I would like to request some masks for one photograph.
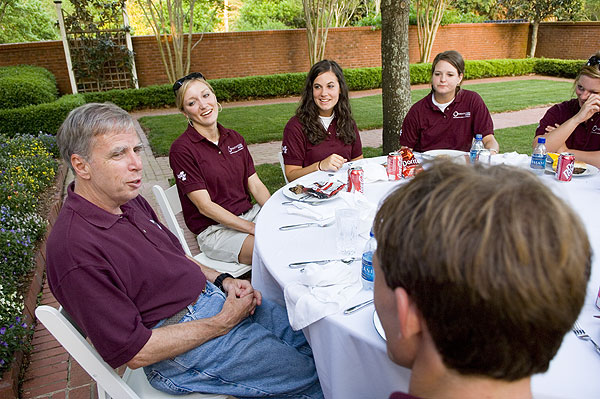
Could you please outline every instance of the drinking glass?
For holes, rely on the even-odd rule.
[[[356,256],[358,252],[357,243],[358,245],[358,234],[360,219],[360,213],[357,209],[345,208],[335,210],[336,230],[336,248],[341,257],[347,257]]]

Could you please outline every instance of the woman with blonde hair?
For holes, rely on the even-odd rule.
[[[573,152],[577,160],[600,166],[600,138],[600,51],[591,57],[581,69],[574,82],[574,90],[576,98],[554,105],[549,109],[541,120],[536,130],[533,145],[536,146],[538,136],[546,136],[546,146],[549,152]]]
[[[177,108],[186,116],[188,123],[186,131],[172,143],[169,154],[169,161],[175,177],[184,217],[187,226],[197,237],[200,248],[208,257],[223,261],[251,264],[254,241],[255,219],[261,207],[270,197],[270,193],[256,173],[253,162],[244,138],[234,130],[227,129],[217,122],[218,115],[222,107],[217,101],[214,90],[201,73],[195,72],[176,81],[173,87],[176,97]],[[252,206],[250,194],[258,203]]]

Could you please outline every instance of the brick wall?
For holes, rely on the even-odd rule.
[[[41,42],[6,44],[0,44],[0,66],[4,66],[24,64],[34,65],[43,67],[51,71],[56,78],[59,89],[61,93],[70,93],[71,89],[64,52],[63,46],[61,41],[41,41]]]
[[[538,42],[536,48],[536,57],[571,59],[587,59],[596,52],[600,50],[600,23],[596,22],[549,22],[545,23],[541,23],[538,32]]]
[[[206,33],[193,52],[191,69],[202,72],[211,79],[219,78],[307,71],[309,67],[305,29],[291,30],[217,33]],[[526,58],[530,30],[529,23],[491,24],[456,24],[439,27],[431,57],[441,51],[454,49],[462,53],[466,59]],[[600,48],[600,23],[541,23],[536,57],[584,59]],[[381,31],[365,27],[352,28],[334,28],[329,31],[325,57],[337,60],[344,68],[381,66]],[[56,77],[61,93],[70,93],[70,85],[61,41],[46,41],[33,43],[7,44],[0,45],[0,65],[32,64],[42,66],[50,70]],[[168,82],[154,36],[137,36],[132,38],[140,87]],[[411,26],[409,30],[409,52],[410,62],[417,62],[419,57],[416,27]],[[194,35],[194,40],[198,40],[201,35]]]

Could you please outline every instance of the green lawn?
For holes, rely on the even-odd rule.
[[[572,96],[572,83],[532,79],[491,83],[467,84],[466,88],[478,92],[483,98],[491,112],[501,112],[511,110],[517,110],[564,101]],[[240,132],[249,144],[281,140],[284,126],[295,111],[297,104],[279,104],[226,108],[219,114],[219,122],[225,126]],[[140,122],[147,132],[155,156],[166,156],[172,142],[185,130],[186,120],[180,113],[175,115],[141,117]],[[351,100],[354,117],[360,130],[382,128],[382,105],[381,94]],[[412,91],[413,104],[428,93],[427,88]]]

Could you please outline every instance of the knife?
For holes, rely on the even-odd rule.
[[[324,264],[335,261],[341,261],[348,264],[353,262],[356,261],[361,260],[361,258],[353,257],[351,258],[332,259],[320,260],[306,261],[290,263],[289,266],[290,268],[295,269],[302,268],[306,265],[311,263],[320,264]]]
[[[372,299],[371,299],[364,302],[360,303],[345,310],[344,313],[345,314],[347,315],[359,310],[369,305],[375,301]]]

